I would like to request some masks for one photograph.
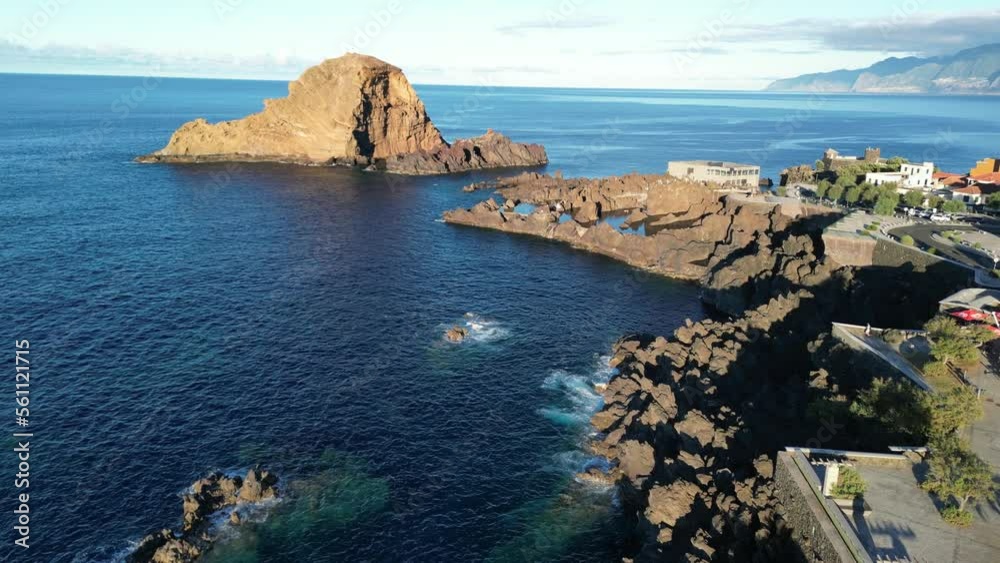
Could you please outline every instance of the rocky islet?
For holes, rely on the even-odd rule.
[[[422,101],[400,69],[374,57],[350,53],[311,67],[289,85],[289,94],[286,98],[266,100],[263,111],[240,119],[213,124],[201,118],[186,123],[176,130],[164,148],[136,159],[145,163],[278,162],[320,166],[358,166],[404,175],[432,175],[481,169],[543,165],[548,161],[545,150],[541,145],[517,143],[497,132],[489,130],[482,136],[448,143],[431,120]]]

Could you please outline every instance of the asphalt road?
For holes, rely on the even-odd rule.
[[[995,235],[1000,236],[1000,218],[993,217],[979,216],[978,215],[965,218],[964,221],[972,225],[974,225],[979,229]]]
[[[971,252],[965,251],[956,246],[933,239],[932,235],[951,230],[958,231],[973,231],[977,229],[971,227],[950,225],[945,226],[933,224],[918,224],[891,230],[890,234],[898,238],[908,234],[923,248],[932,247],[937,249],[939,255],[943,256],[972,267],[980,267],[992,269],[993,261]],[[1000,223],[996,226],[1000,229]]]

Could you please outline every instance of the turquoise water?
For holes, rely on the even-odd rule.
[[[9,276],[2,295],[5,336],[31,339],[35,378],[32,385],[32,561],[80,562],[117,560],[146,532],[180,523],[180,493],[194,480],[213,470],[236,471],[261,462],[281,475],[286,499],[266,512],[267,518],[232,533],[209,561],[616,561],[622,547],[612,494],[573,483],[572,473],[596,462],[581,452],[589,414],[600,405],[592,386],[610,377],[602,356],[625,331],[667,333],[686,319],[703,317],[697,287],[649,276],[612,261],[546,241],[444,225],[437,220],[445,209],[473,205],[488,195],[463,193],[462,185],[495,176],[487,173],[435,178],[392,178],[351,170],[259,165],[150,166],[134,164],[131,158],[163,146],[176,126],[192,118],[229,119],[259,110],[262,98],[284,96],[286,85],[272,82],[0,75],[6,103],[0,106],[1,262]],[[628,172],[662,172],[671,158],[713,158],[759,162],[771,176],[788,164],[814,161],[828,145],[858,154],[867,144],[915,158],[932,149],[943,168],[963,169],[998,146],[997,101],[983,98],[829,97],[818,110],[805,95],[478,88],[417,86],[432,117],[449,138],[479,134],[491,126],[519,140],[545,143],[552,161],[547,170],[591,176]],[[443,342],[442,332],[457,323],[472,329],[472,338],[458,346]],[[26,560],[4,542],[0,560]],[[12,456],[0,456],[0,471],[13,475]],[[934,147],[936,131],[952,133],[953,141]],[[11,511],[4,509],[0,526],[11,529]]]

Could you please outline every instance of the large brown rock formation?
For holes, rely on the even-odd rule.
[[[492,131],[481,137],[448,144],[430,119],[422,102],[400,69],[373,57],[353,53],[325,61],[305,71],[300,78],[289,84],[289,94],[286,98],[266,100],[264,110],[241,119],[211,124],[200,118],[182,125],[163,149],[138,158],[142,162],[274,161],[318,165],[375,165],[388,171],[406,174],[434,174],[484,168],[537,165],[547,163],[546,151],[540,146],[515,143],[508,138]]]

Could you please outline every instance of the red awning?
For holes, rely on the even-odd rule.
[[[990,315],[981,311],[970,309],[950,312],[949,315],[950,315],[968,322],[992,320],[992,315]]]

